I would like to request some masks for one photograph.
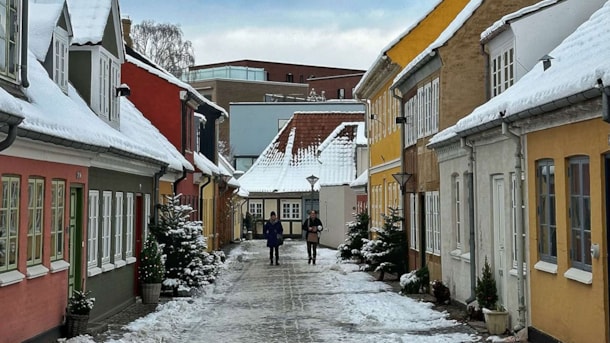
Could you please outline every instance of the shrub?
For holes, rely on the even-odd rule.
[[[88,315],[94,306],[95,298],[90,298],[89,296],[90,292],[86,292],[82,291],[74,290],[72,295],[68,301],[68,312],[72,314],[84,315]]]
[[[477,277],[477,284],[475,290],[475,294],[478,304],[480,308],[495,309],[497,300],[498,300],[497,289],[495,280],[486,256],[485,261],[481,277]]]
[[[164,262],[162,257],[162,253],[153,235],[148,235],[141,254],[141,258],[138,270],[140,281],[144,283],[162,283],[165,273]]]

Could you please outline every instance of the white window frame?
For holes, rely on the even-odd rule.
[[[64,258],[64,227],[65,223],[66,183],[64,180],[52,180],[51,188],[52,187],[51,195],[52,193],[51,206],[51,261],[59,260]]]
[[[100,50],[100,55],[98,69],[99,67],[98,90],[98,114],[105,119],[111,121],[110,113],[109,100],[110,94],[110,61],[111,59],[109,53]]]
[[[462,197],[461,184],[462,186],[461,178],[456,174],[453,179],[453,201],[454,205],[453,210],[453,215],[454,231],[456,247],[458,249],[462,249],[462,221],[463,217],[462,212]]]
[[[45,182],[44,178],[33,177],[28,179],[28,241],[27,248],[29,257],[27,260],[27,265],[30,266],[42,263],[43,242],[44,232],[44,204]]]
[[[301,220],[301,199],[281,199],[280,202],[281,209],[280,213],[281,215],[280,220]]]
[[[0,51],[4,52],[0,55],[0,67],[0,77],[14,83],[18,83],[20,80],[18,69],[19,70],[18,66],[22,58],[21,53],[21,25],[14,25],[11,23],[22,23],[22,18],[21,1],[14,1],[15,7],[12,8],[6,5],[0,6],[0,15],[4,18],[9,18],[4,20],[4,26],[1,31],[5,33],[5,37],[0,37]],[[9,56],[10,51],[14,52],[15,56]],[[10,37],[15,37],[14,41],[9,40]],[[15,30],[14,34],[11,33],[11,30]]]
[[[135,262],[134,254],[133,250],[134,246],[134,193],[126,193],[126,199],[125,222],[125,233],[126,237],[125,244],[125,256],[128,263]]]
[[[115,59],[111,58],[109,67],[110,69],[110,84],[109,95],[110,103],[109,114],[111,122],[119,122],[119,115],[120,111],[119,100],[119,96],[117,96],[117,89],[120,84],[120,66]]]
[[[426,252],[436,255],[440,255],[441,236],[440,235],[440,215],[439,210],[440,206],[439,202],[440,200],[438,191],[425,192],[426,212]]]
[[[490,78],[491,96],[494,97],[500,94],[514,84],[515,80],[515,68],[514,64],[515,60],[515,50],[513,42],[509,42],[498,49],[498,53],[490,56]]]
[[[145,218],[144,223],[145,226],[143,231],[145,235],[145,237],[148,237],[149,233],[149,227],[151,220],[151,195],[149,194],[144,194],[144,214]]]
[[[53,34],[53,80],[60,88],[64,93],[68,94],[68,76],[69,54],[68,52],[69,46],[68,32],[60,27],[55,27]]]
[[[250,214],[256,219],[263,219],[263,201],[261,200],[250,200],[248,206]]]
[[[102,265],[109,264],[111,256],[112,240],[112,191],[103,191],[102,196],[102,234],[101,238],[102,248]]]
[[[90,190],[89,193],[88,208],[89,206],[88,227],[88,231],[87,238],[88,242],[87,247],[87,259],[89,268],[93,268],[98,266],[98,242],[99,220],[99,190]]]
[[[115,233],[114,237],[115,242],[114,247],[114,259],[115,263],[118,261],[123,259],[123,239],[124,217],[124,197],[122,192],[115,192]]]
[[[404,126],[405,141],[406,147],[412,146],[417,143],[417,97],[415,96],[408,100],[405,104],[405,110],[406,123]]]
[[[431,125],[429,129],[430,134],[434,134],[438,132],[439,128],[439,116],[440,88],[439,77],[433,79],[431,85]]]
[[[409,194],[410,202],[409,206],[410,208],[410,248],[414,250],[419,251],[419,213],[418,194],[416,193]]]
[[[2,184],[0,198],[0,223],[9,227],[0,237],[0,247],[4,254],[4,262],[0,267],[0,273],[3,272],[17,269],[19,250],[20,213],[20,186],[21,184],[19,176],[2,176]],[[10,264],[11,259],[15,262]]]

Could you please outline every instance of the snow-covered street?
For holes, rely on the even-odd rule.
[[[319,247],[317,265],[308,265],[304,242],[287,240],[280,250],[280,266],[269,265],[268,251],[263,240],[243,241],[229,253],[226,263],[216,283],[205,287],[203,295],[192,298],[179,298],[160,305],[157,311],[135,321],[127,326],[128,333],[117,331],[105,336],[104,342],[283,342],[287,343],[308,342],[474,342],[480,339],[469,327],[448,319],[446,314],[433,310],[430,303],[418,302],[410,298],[399,295],[385,283],[376,281],[367,273],[357,271],[359,266],[352,264],[338,264],[334,250]],[[70,343],[101,341],[82,336],[66,341]]]

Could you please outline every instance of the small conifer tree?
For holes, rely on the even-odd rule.
[[[378,279],[383,281],[385,273],[394,273],[400,276],[407,270],[406,260],[407,254],[407,245],[406,234],[401,225],[402,217],[398,215],[398,210],[390,207],[389,210],[390,214],[384,216],[384,224],[383,228],[375,228],[371,229],[375,237],[371,240],[366,240],[362,250],[363,254],[368,266],[366,270],[373,270],[380,273]]]
[[[482,270],[482,275],[477,278],[477,285],[475,289],[475,293],[478,304],[480,308],[494,309],[498,298],[496,283],[490,266],[488,262],[487,256],[486,255],[484,266]]]
[[[357,214],[354,214],[355,220],[346,224],[348,229],[346,241],[338,246],[338,252],[340,259],[345,260],[359,259],[362,263],[362,254],[361,250],[364,243],[363,239],[368,239],[368,234],[369,216],[367,212],[364,211]]]
[[[162,283],[165,272],[163,257],[156,240],[153,235],[148,235],[146,240],[140,257],[139,272],[139,278],[144,283]]]

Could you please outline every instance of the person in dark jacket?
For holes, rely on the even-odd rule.
[[[267,247],[269,247],[270,265],[273,265],[274,255],[275,251],[275,265],[279,265],[279,247],[283,242],[283,227],[280,221],[278,220],[274,211],[270,212],[270,218],[265,224],[263,228],[263,232],[264,236],[267,240]]]
[[[306,232],[306,236],[308,259],[308,264],[316,264],[317,247],[319,242],[319,234],[323,229],[321,219],[317,218],[317,214],[315,210],[311,210],[309,218],[304,221],[302,226],[302,230]]]

